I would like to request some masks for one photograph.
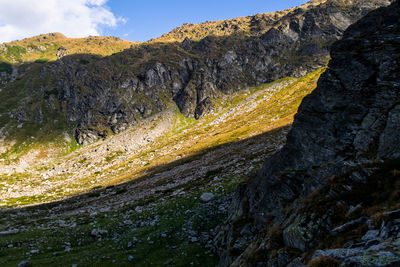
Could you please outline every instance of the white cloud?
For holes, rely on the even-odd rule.
[[[116,27],[118,23],[125,23],[124,19],[118,18],[107,8],[106,4],[107,0],[0,0],[0,43],[28,37],[44,33],[59,32],[64,34],[69,37],[82,37],[92,35],[100,35],[102,27]]]

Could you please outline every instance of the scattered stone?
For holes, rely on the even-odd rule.
[[[343,232],[350,230],[348,229],[353,229],[357,227],[359,225],[365,222],[367,218],[365,217],[361,217],[363,218],[358,218],[360,219],[353,220],[342,225],[333,229],[331,232],[331,233],[335,235],[340,233]]]
[[[124,220],[123,224],[124,223],[126,225],[131,225],[134,223],[130,220]]]
[[[26,259],[22,261],[16,266],[19,267],[29,267],[30,265],[30,263],[28,259]]]
[[[9,235],[18,234],[19,232],[19,230],[17,229],[11,229],[13,230],[4,231],[0,232],[0,236]]]
[[[379,230],[369,230],[361,239],[364,241],[375,239],[379,236]]]
[[[351,257],[346,258],[342,264],[342,266],[396,266],[400,266],[400,254],[387,251],[381,251],[374,254],[363,255]],[[364,263],[368,263],[367,265]]]
[[[137,213],[141,213],[142,211],[142,207],[138,206],[135,208],[135,210]]]
[[[38,249],[34,249],[30,251],[30,254],[38,254],[39,252],[39,250]]]
[[[207,192],[203,193],[200,197],[200,200],[203,202],[207,202],[211,201],[214,197],[214,194]]]
[[[357,255],[363,252],[363,249],[359,248],[344,249],[340,248],[339,249],[321,250],[319,250],[315,251],[312,257],[314,259],[320,256],[337,258],[338,259],[344,259],[353,256]]]
[[[108,231],[106,230],[98,229],[94,229],[91,231],[91,235],[95,237],[102,237],[100,236],[104,235],[108,234]]]

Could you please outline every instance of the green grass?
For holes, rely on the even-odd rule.
[[[117,151],[112,154],[106,157],[105,160],[106,162],[110,162],[116,158],[124,154],[124,152],[122,151]]]
[[[19,62],[23,61],[22,60],[22,55],[25,54],[26,54],[26,50],[24,47],[17,45],[11,46],[6,44],[7,51],[6,52],[6,57],[10,59],[13,59]]]
[[[174,127],[171,133],[172,135],[176,135],[187,129],[189,129],[195,125],[198,122],[195,118],[191,117],[185,117],[182,113],[178,112],[177,111],[174,120]]]
[[[34,61],[36,63],[46,63],[50,60],[47,58],[41,58]]]
[[[0,266],[14,266],[24,259],[29,258],[32,266],[69,266],[76,264],[84,266],[162,266],[170,260],[173,266],[215,266],[219,259],[207,250],[202,242],[191,242],[191,235],[182,229],[191,229],[198,235],[204,232],[209,232],[226,219],[226,214],[218,212],[218,207],[201,203],[198,198],[202,192],[197,192],[192,193],[188,192],[185,196],[158,202],[154,202],[155,206],[149,208],[148,203],[141,203],[148,206],[141,212],[127,212],[133,210],[139,203],[128,206],[118,211],[91,217],[84,215],[76,217],[76,226],[71,229],[60,227],[50,230],[32,230],[9,236],[0,236]],[[219,189],[218,193],[230,194],[241,179],[236,177],[228,177]],[[96,228],[109,231],[101,239],[91,236],[91,231]],[[69,242],[72,248],[70,252],[63,251],[65,242]],[[29,252],[33,249],[38,249],[40,253],[29,256]],[[36,223],[46,225],[50,220],[44,219]],[[130,220],[134,225],[122,225],[125,220]],[[27,217],[22,223],[30,224]],[[70,218],[57,218],[68,222]],[[133,261],[128,260],[129,255],[134,257]],[[214,186],[210,185],[207,189],[211,190]],[[138,222],[144,222],[141,226]],[[132,246],[128,247],[130,241]],[[12,248],[7,247],[12,244]]]
[[[17,64],[30,62],[45,63],[48,61],[54,61],[58,59],[57,54],[59,48],[63,47],[68,50],[67,55],[76,54],[89,54],[107,56],[130,47],[132,45],[136,45],[136,43],[131,42],[111,37],[99,37],[77,38],[67,38],[58,34],[47,34],[45,35],[37,36],[4,44],[6,45],[6,51],[0,51],[0,60],[8,63]],[[47,38],[46,42],[43,42],[42,36]],[[82,64],[86,64],[84,61]]]

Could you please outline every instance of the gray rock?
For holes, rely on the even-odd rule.
[[[31,265],[28,259],[26,259],[24,260],[17,264],[19,265],[16,266],[21,267],[27,267],[31,266]]]
[[[214,194],[207,192],[203,193],[200,197],[200,200],[203,202],[208,202],[215,198]]]
[[[13,229],[11,230],[5,231],[1,231],[0,234],[0,236],[11,235],[19,233],[19,230],[17,229]]]
[[[365,217],[360,218],[355,220],[353,220],[335,228],[330,232],[335,235],[336,235],[343,232],[350,230],[348,229],[353,229],[355,228],[366,221],[368,219]]]
[[[368,246],[370,247],[366,250],[369,251],[383,251],[387,249],[389,247],[385,244],[379,243],[376,245]]]
[[[376,0],[371,3],[367,0],[354,1],[347,5],[339,5],[335,1],[329,0],[326,4],[310,5],[288,11],[283,17],[280,13],[249,16],[248,29],[245,35],[233,20],[227,21],[223,31],[229,33],[222,37],[208,36],[197,41],[188,39],[187,34],[179,34],[179,30],[170,32],[182,44],[173,44],[163,43],[161,48],[156,44],[149,43],[144,46],[133,47],[129,50],[96,60],[91,60],[91,64],[81,64],[81,56],[73,55],[65,56],[70,52],[61,46],[57,52],[59,60],[43,65],[37,82],[29,84],[38,84],[37,88],[31,88],[37,94],[32,97],[35,101],[27,107],[35,107],[43,100],[55,112],[69,122],[73,122],[76,127],[74,136],[78,143],[86,145],[106,136],[110,130],[116,134],[136,124],[144,118],[164,110],[174,101],[184,115],[199,118],[213,110],[212,100],[222,93],[231,93],[242,88],[268,82],[289,76],[298,77],[326,65],[329,47],[342,36],[345,29],[354,21],[360,18],[368,11],[381,5],[388,4],[387,0]],[[32,116],[25,111],[23,103],[18,103],[21,108],[8,111],[17,122],[31,121],[46,122],[46,114],[39,110]],[[13,83],[13,75],[1,72],[0,83]],[[393,114],[394,124],[388,124],[385,136],[389,137],[394,130],[396,118]],[[48,76],[57,77],[55,85],[50,89],[46,80]],[[395,138],[390,140],[385,137],[382,141],[383,154],[387,142],[397,142]],[[32,73],[28,73],[21,78],[27,82]],[[367,147],[367,142],[360,142],[360,146]],[[137,58],[142,58],[143,62],[137,65]],[[160,58],[160,50],[164,51]]]
[[[305,265],[300,257],[297,257],[288,264],[287,267],[306,267],[306,265]]]
[[[37,249],[32,249],[31,251],[30,249],[30,254],[38,254],[40,251]]]
[[[400,108],[398,102],[400,95],[400,60],[393,60],[393,54],[400,54],[400,20],[400,2],[394,1],[390,7],[382,8],[372,12],[348,28],[340,41],[333,44],[328,68],[320,78],[316,89],[302,100],[284,147],[265,162],[257,177],[239,186],[233,198],[230,220],[227,229],[220,234],[220,243],[227,245],[221,258],[225,265],[240,262],[242,253],[254,249],[250,246],[261,238],[269,238],[259,234],[251,235],[243,246],[234,247],[243,237],[239,235],[245,223],[250,222],[257,233],[261,232],[266,225],[275,224],[284,226],[283,239],[285,246],[307,252],[309,248],[314,248],[327,237],[327,233],[345,233],[363,222],[354,221],[335,229],[333,224],[335,207],[324,206],[324,210],[315,214],[314,210],[318,210],[318,203],[339,196],[335,190],[325,191],[318,190],[333,188],[332,184],[337,186],[342,192],[351,193],[355,188],[359,188],[378,173],[379,168],[385,169],[384,163],[399,159]],[[265,34],[265,42],[272,44],[287,44],[302,36],[288,26],[284,32],[273,28]],[[366,242],[361,242],[359,248],[341,248],[333,250],[320,251],[316,254],[330,256],[342,259],[362,256]],[[389,238],[394,231],[392,226],[387,225],[379,230],[379,239]],[[347,20],[342,15],[330,17],[339,20],[336,26],[344,28]],[[363,240],[374,240],[377,232],[369,232]],[[340,185],[333,177],[346,177]],[[309,200],[317,200],[316,205],[307,204]],[[262,263],[267,266],[271,259]],[[386,1],[381,5],[387,5],[390,1]],[[310,19],[305,17],[303,23]],[[236,254],[231,256],[230,250]],[[272,262],[276,262],[276,255]]]
[[[363,241],[371,240],[376,239],[379,235],[379,230],[369,230],[362,238]]]
[[[315,251],[312,257],[313,259],[318,257],[321,256],[330,257],[340,259],[345,259],[352,256],[363,254],[364,250],[360,248],[355,248],[351,249],[337,249],[323,250],[319,250]]]
[[[395,266],[399,266],[400,264],[400,254],[387,251],[381,251],[375,254],[370,254],[359,256],[350,257],[346,258],[342,264],[342,266],[362,266],[371,267],[380,266],[384,267]]]
[[[286,246],[299,249],[305,252],[307,244],[306,233],[306,229],[300,226],[296,223],[293,223],[284,230],[283,234],[284,242]]]
[[[93,229],[91,232],[91,236],[98,237],[102,237],[100,236],[104,235],[108,234],[108,231],[107,230],[99,229]]]

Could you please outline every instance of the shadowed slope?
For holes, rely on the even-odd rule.
[[[364,258],[358,256],[370,257],[371,262],[379,261],[379,255],[368,254],[370,236],[365,236],[360,240],[367,229],[375,231],[377,226],[366,222],[373,217],[361,218],[361,214],[367,216],[383,214],[390,214],[391,210],[398,208],[398,183],[393,182],[398,178],[397,166],[400,155],[399,141],[400,121],[399,96],[400,63],[394,55],[400,53],[400,5],[397,1],[389,7],[372,12],[349,28],[345,33],[343,39],[333,45],[331,53],[332,59],[327,70],[320,78],[317,89],[304,99],[296,116],[285,146],[265,163],[257,178],[239,187],[234,203],[233,213],[224,241],[227,246],[228,262],[235,266],[252,266],[257,264],[285,266],[303,251],[307,254],[302,260],[308,261],[316,247],[327,249],[332,242],[323,243],[329,238],[338,240],[337,234],[333,229],[348,221],[352,214],[359,219],[358,223],[354,221],[342,229],[343,235],[365,223],[365,227],[359,230],[359,237],[353,237],[353,242],[361,242],[358,246],[366,248],[351,252],[342,247],[343,243],[338,241],[335,245],[344,249],[341,257],[339,251],[327,250],[314,254],[314,258],[328,255],[335,258],[346,266],[363,262]],[[377,242],[381,244],[388,242],[388,247],[381,249],[387,251],[393,249],[390,241],[396,238],[397,232],[392,227],[398,214],[385,219],[381,226],[391,233],[382,236]],[[368,202],[356,198],[361,189],[370,193],[375,192]],[[394,253],[390,254],[394,264],[400,260],[400,254],[397,247]],[[334,216],[339,216],[340,208],[349,215],[337,221]],[[325,206],[322,220],[319,210],[324,201],[332,205]],[[272,244],[274,232],[276,232],[280,244]],[[353,214],[352,205],[359,205],[359,213]],[[391,183],[394,187],[387,188],[383,183]],[[276,254],[277,249],[283,254]],[[300,264],[299,258],[295,264]]]

